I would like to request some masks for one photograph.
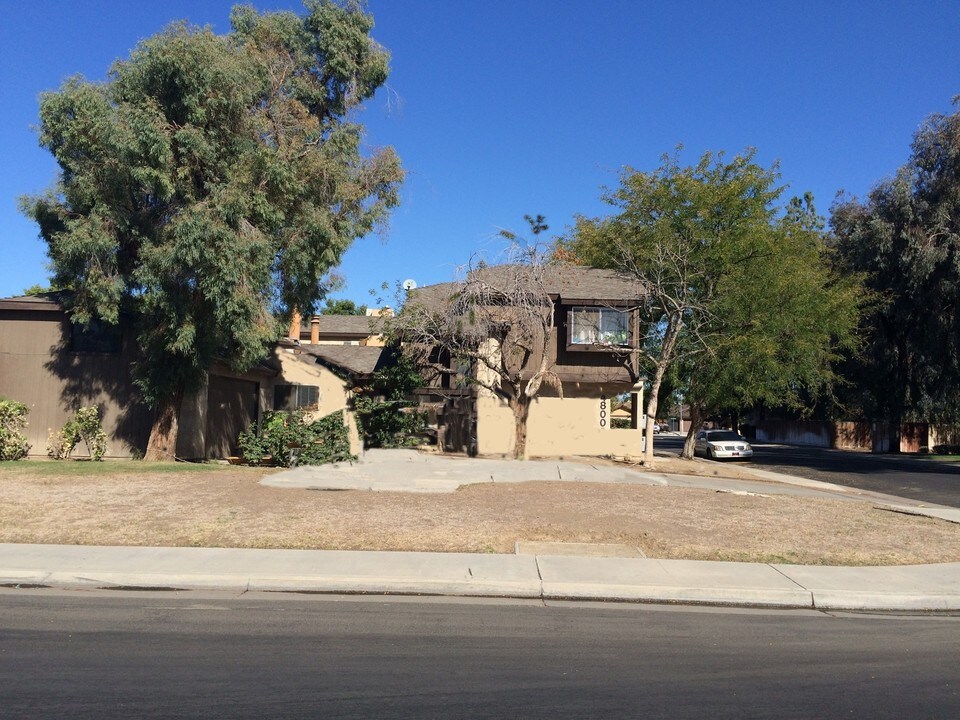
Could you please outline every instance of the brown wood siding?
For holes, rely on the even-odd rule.
[[[259,383],[247,380],[211,375],[209,379],[208,392],[208,408],[206,434],[206,458],[222,458],[237,454],[237,438],[240,432],[246,429],[257,421],[258,416],[260,389]]]
[[[117,354],[77,353],[69,351],[69,325],[63,312],[4,310],[0,315],[0,396],[24,402],[30,409],[26,432],[32,455],[45,456],[49,432],[60,428],[79,406],[95,404],[101,407],[104,428],[108,435],[108,457],[128,457],[144,448],[151,423],[151,413],[139,399],[130,379],[130,370],[135,360],[128,338],[124,338],[121,352]]]
[[[568,315],[571,305],[558,305],[555,311],[555,321],[556,327],[551,330],[551,360],[554,364],[554,369],[559,378],[564,382],[607,383],[628,383],[632,385],[634,380],[629,369],[630,355],[629,348],[618,352],[607,349],[598,349],[570,350],[567,345],[568,331]]]

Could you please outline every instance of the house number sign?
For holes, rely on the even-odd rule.
[[[599,405],[599,424],[601,429],[605,429],[608,425],[608,402],[605,395],[601,395]]]

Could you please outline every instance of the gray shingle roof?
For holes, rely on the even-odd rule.
[[[6,298],[0,298],[0,309],[21,310],[62,310],[61,300],[64,293],[53,292],[34,295],[29,295]]]
[[[386,358],[385,353],[385,348],[373,346],[343,345],[304,345],[300,347],[302,354],[311,356],[324,365],[332,365],[342,369],[355,376],[367,376],[372,374],[381,367]]]
[[[351,315],[321,315],[317,316],[320,322],[320,332],[321,338],[326,335],[353,335],[359,337],[365,337],[380,334],[383,324],[383,318]],[[301,332],[306,333],[310,332],[311,322],[310,318],[306,318],[301,326]]]
[[[640,282],[634,277],[612,270],[564,264],[544,266],[544,284],[548,293],[564,302],[577,301],[590,301],[620,303],[635,303],[644,295]],[[414,302],[429,307],[434,307],[445,304],[453,297],[460,285],[456,281],[427,286],[411,291],[409,298]],[[498,265],[472,271],[473,277],[479,277],[495,287],[498,282],[507,282],[510,276],[510,266]]]

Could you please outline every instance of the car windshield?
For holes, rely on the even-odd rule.
[[[742,440],[743,438],[738,434],[736,432],[727,430],[728,431],[715,431],[707,433],[707,439],[711,441],[729,441]]]

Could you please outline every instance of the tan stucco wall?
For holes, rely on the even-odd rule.
[[[281,365],[281,374],[274,380],[274,384],[299,384],[319,387],[318,409],[310,415],[314,418],[319,418],[344,409],[351,445],[351,452],[358,455],[362,454],[363,448],[353,413],[349,411],[350,393],[347,381],[343,379],[324,366],[314,362],[312,357],[305,355],[297,356],[279,347],[275,353]],[[269,406],[272,407],[272,387]]]
[[[531,457],[626,455],[640,455],[642,451],[642,429],[611,429],[609,421],[611,397],[630,388],[595,388],[577,389],[564,398],[545,396],[535,398],[531,406],[527,428],[527,455]],[[489,455],[512,455],[514,439],[514,425],[513,414],[505,402],[484,393],[477,400],[477,419],[478,453]],[[605,397],[607,424],[601,428],[601,396]]]

